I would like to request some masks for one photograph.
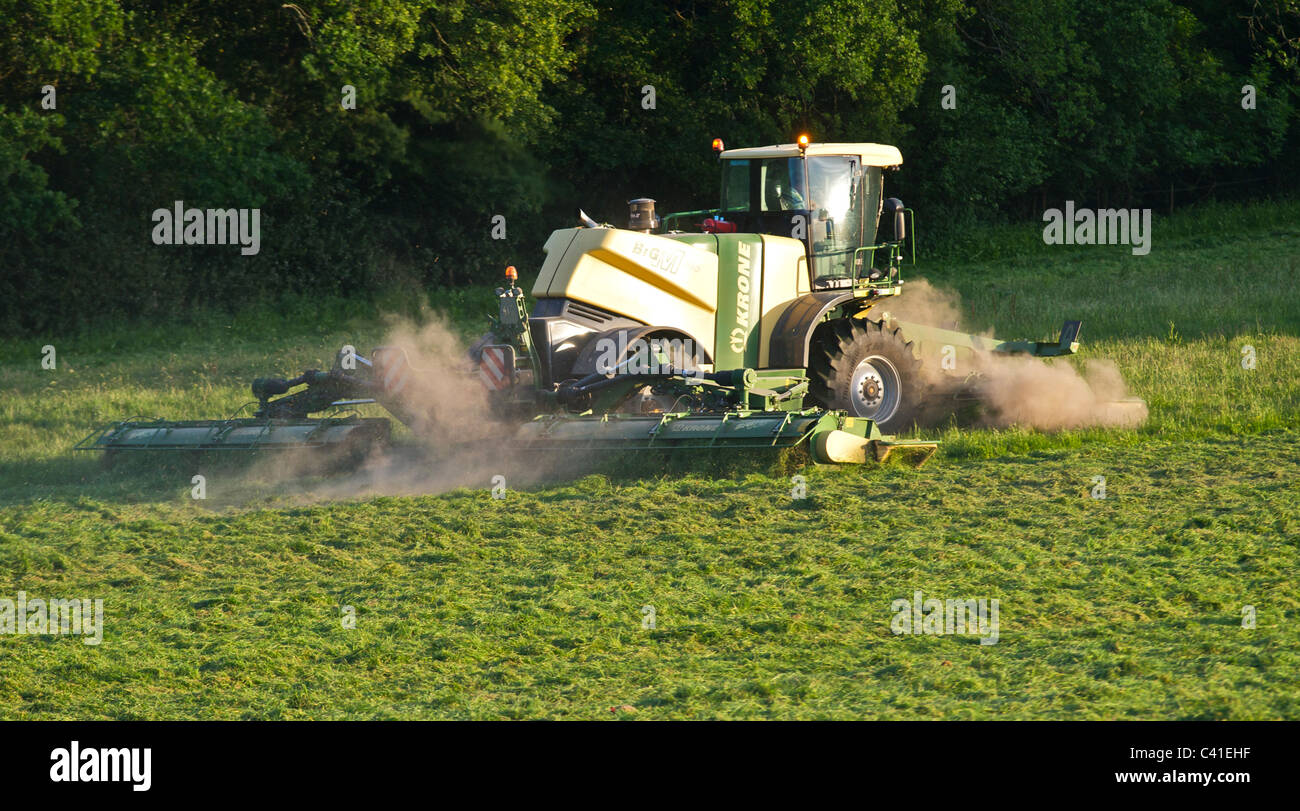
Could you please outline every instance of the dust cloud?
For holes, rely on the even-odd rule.
[[[1121,373],[1111,360],[1088,359],[1083,375],[1067,358],[1046,359],[989,352],[975,353],[975,370],[978,374],[970,388],[983,407],[980,424],[992,427],[1022,426],[1048,431],[1093,427],[1135,428],[1147,419],[1147,408],[1144,402],[1130,397]],[[891,317],[963,332],[961,297],[954,291],[939,288],[920,278],[907,281],[902,296],[886,305]],[[925,382],[933,395],[942,396],[953,382],[934,369],[928,370]],[[992,338],[994,330],[988,330],[980,335]]]
[[[477,367],[468,357],[468,345],[451,329],[443,316],[425,311],[419,321],[389,316],[384,340],[378,345],[403,354],[409,370],[399,395],[380,402],[393,418],[395,441],[387,447],[372,448],[363,459],[332,457],[328,449],[300,449],[263,460],[249,474],[276,484],[282,494],[298,501],[328,501],[384,495],[415,495],[434,494],[462,487],[490,489],[497,483],[512,489],[545,480],[555,467],[541,454],[514,451],[508,444],[519,425],[496,418],[489,404],[489,393],[478,378]],[[409,435],[397,425],[404,422],[410,427]],[[357,347],[364,357],[373,358],[363,347]]]
[[[1069,362],[1059,359],[1047,363],[1035,358],[980,353],[977,361],[981,375],[975,387],[985,409],[982,423],[996,427],[1018,425],[1048,431],[1093,427],[1134,428],[1146,420],[1148,407],[1139,400],[1124,401],[1128,396],[1126,386],[1118,369],[1112,361],[1100,359],[1086,361],[1086,371],[1083,375]]]
[[[961,330],[961,300],[957,292],[936,287],[923,278],[917,278],[904,281],[902,294],[878,306],[897,319],[953,330]]]
[[[487,389],[479,383],[476,370],[467,355],[468,347],[449,327],[443,317],[425,312],[422,325],[418,325],[406,319],[389,317],[389,327],[382,345],[389,350],[404,354],[410,369],[395,410],[405,411],[408,423],[421,442],[431,448],[499,436],[501,428],[493,418]]]

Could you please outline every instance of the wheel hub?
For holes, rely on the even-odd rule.
[[[851,380],[849,393],[853,412],[857,416],[884,422],[893,416],[898,410],[901,396],[901,377],[893,363],[883,356],[873,355],[863,359],[855,369]]]
[[[860,397],[866,403],[873,406],[878,405],[883,395],[883,386],[878,376],[872,368],[865,376],[861,384]]]

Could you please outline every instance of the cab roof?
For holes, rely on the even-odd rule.
[[[809,143],[804,154],[811,156],[858,156],[863,166],[889,167],[901,165],[902,159],[900,151],[894,146],[871,143]],[[801,154],[798,145],[794,143],[776,145],[726,150],[721,153],[722,159],[755,159],[789,157],[797,157]]]

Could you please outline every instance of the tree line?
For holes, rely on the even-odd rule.
[[[899,145],[906,163],[888,181],[937,241],[974,223],[1025,220],[1068,198],[1082,204],[1165,206],[1210,195],[1248,197],[1290,193],[1300,169],[1300,0],[718,0],[711,2],[527,0],[222,0],[0,0],[0,333],[21,334],[83,326],[102,318],[147,318],[202,306],[234,308],[289,292],[367,298],[377,291],[496,281],[505,263],[535,271],[547,232],[574,223],[579,206],[597,219],[623,224],[630,197],[656,197],[661,212],[711,206],[719,193],[712,137],[734,147],[788,142],[803,131],[820,141],[874,141]],[[152,215],[175,208],[260,211],[261,246],[253,256],[228,245],[155,244]]]

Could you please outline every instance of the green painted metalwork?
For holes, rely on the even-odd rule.
[[[1057,342],[1018,340],[1006,340],[970,334],[912,322],[901,321],[883,313],[890,323],[900,327],[905,338],[917,345],[923,356],[927,357],[943,346],[951,346],[958,350],[993,352],[1004,354],[1025,354],[1038,357],[1052,357],[1075,354],[1080,346],[1077,339],[1080,328],[1080,321],[1066,321]]]
[[[895,451],[917,452],[921,455],[917,467],[931,456],[939,443],[925,440],[901,440],[882,434],[872,420],[845,416],[843,412],[806,409],[786,412],[749,410],[717,413],[677,412],[649,415],[613,414],[559,415],[541,416],[521,427],[508,443],[512,449],[524,451],[633,451],[670,450],[705,451],[792,448],[808,442],[815,461],[821,465],[834,462],[819,455],[818,436],[841,432],[860,438],[862,447],[877,461],[883,462]]]
[[[718,285],[715,339],[714,366],[719,369],[727,369],[757,366],[759,352],[762,278],[764,253],[762,236],[755,234],[717,234]]]
[[[390,422],[384,418],[364,418],[350,416],[312,419],[265,419],[251,418],[172,421],[161,419],[135,419],[118,422],[96,430],[75,445],[74,450],[152,451],[254,451],[333,446],[353,442],[386,442],[390,435]]]
[[[655,448],[696,449],[713,449],[725,447],[775,448],[795,446],[806,440],[816,429],[831,430],[838,419],[834,414],[815,409],[797,412],[736,411],[717,414],[678,412],[651,415],[611,414],[568,416],[542,416],[523,426],[510,442],[515,447],[534,450],[552,448],[611,450],[646,450]]]
[[[511,346],[514,350],[515,365],[516,371],[530,370],[534,381],[540,379],[540,360],[533,346],[527,325],[529,315],[524,291],[511,279],[508,288],[497,288],[498,306],[498,315],[490,319],[490,331],[503,344]]]

